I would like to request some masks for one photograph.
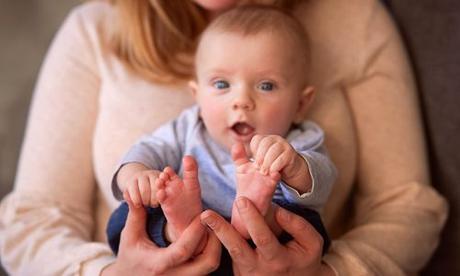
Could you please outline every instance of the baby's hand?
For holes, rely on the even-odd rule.
[[[255,135],[251,140],[250,147],[255,163],[258,166],[261,173],[267,175],[272,172],[280,172],[283,179],[288,179],[296,177],[297,172],[300,171],[302,165],[305,163],[303,159],[283,137],[276,135]]]
[[[126,190],[130,197],[134,205],[138,207],[142,205],[147,206],[154,207],[158,207],[158,201],[156,197],[157,190],[155,184],[155,182],[161,172],[154,170],[145,170],[137,172],[128,179],[126,187]]]

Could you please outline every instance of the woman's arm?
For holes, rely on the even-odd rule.
[[[92,159],[92,139],[98,110],[99,82],[94,47],[98,42],[96,33],[88,28],[85,16],[89,11],[93,17],[98,13],[103,14],[102,4],[94,4],[91,11],[87,7],[76,9],[67,19],[54,40],[43,65],[33,99],[14,190],[2,203],[0,211],[0,247],[2,254],[2,263],[10,273],[21,275],[35,274],[52,275],[84,274],[97,275],[103,267],[114,261],[114,257],[106,244],[91,242],[94,229],[94,203],[96,191]]]
[[[438,244],[440,231],[445,221],[447,210],[445,200],[429,186],[429,175],[418,102],[413,78],[402,43],[394,25],[382,6],[378,2],[372,1],[373,5],[363,37],[363,49],[355,49],[365,62],[362,68],[362,74],[357,80],[345,85],[345,94],[350,106],[358,140],[358,152],[357,185],[354,197],[353,224],[352,228],[338,240],[334,241],[331,252],[325,257],[326,261],[342,275],[401,275],[418,271],[424,266]]]

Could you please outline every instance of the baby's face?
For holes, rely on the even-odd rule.
[[[247,145],[255,134],[275,134],[285,137],[293,122],[299,122],[303,119],[306,107],[312,97],[312,88],[305,85],[305,79],[307,72],[302,72],[300,63],[293,47],[287,47],[286,42],[279,36],[263,32],[259,34],[244,36],[236,33],[211,31],[204,36],[198,50],[196,60],[197,82],[192,84],[192,88],[201,111],[201,116],[211,136],[220,144],[228,149],[237,142],[242,142]]]

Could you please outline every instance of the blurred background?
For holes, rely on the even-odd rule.
[[[0,0],[0,199],[12,189],[20,148],[22,141],[30,100],[41,63],[54,34],[70,9],[81,1],[73,0]],[[0,267],[0,276],[6,274]]]
[[[429,265],[424,270],[423,275],[460,275],[460,184],[460,109],[460,0],[383,0],[391,11],[401,31],[408,48],[417,78],[429,148],[432,176],[432,184],[450,201],[450,216],[444,231],[441,244]],[[0,0],[0,199],[12,189],[16,168],[30,101],[40,65],[55,32],[71,8],[83,1],[71,0]],[[0,276],[6,274],[0,267]]]
[[[5,0],[0,0],[0,124],[0,197],[4,196],[12,187],[21,143],[28,111],[29,103],[40,66],[52,37],[70,9],[81,1],[67,0],[63,1],[53,0],[21,0],[17,1]]]

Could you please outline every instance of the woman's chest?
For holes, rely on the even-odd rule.
[[[355,178],[357,168],[358,148],[358,143],[354,124],[353,115],[344,92],[340,86],[330,86],[325,90],[319,89],[315,104],[311,107],[310,118],[319,124],[323,129],[325,133],[325,144],[329,155],[337,169],[338,173],[337,179],[327,203],[323,210],[323,217],[325,225],[331,229],[338,229],[336,223],[340,223],[340,219],[346,211],[344,207],[349,198]]]
[[[193,104],[193,100],[185,86],[158,86],[139,80],[112,80],[103,82],[101,86],[98,117],[94,136],[93,157],[96,179],[106,199],[112,208],[118,205],[111,194],[111,179],[120,159],[133,143],[143,135],[152,131],[162,124],[174,118],[183,110]]]

